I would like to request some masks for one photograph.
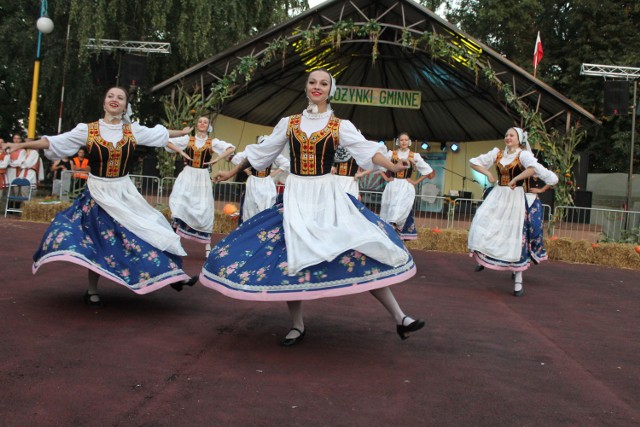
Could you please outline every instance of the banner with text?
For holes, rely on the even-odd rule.
[[[343,86],[337,85],[335,96],[331,99],[331,103],[342,104],[351,104],[398,108],[413,109],[419,109],[421,102],[421,92],[417,91],[375,88],[361,87]]]

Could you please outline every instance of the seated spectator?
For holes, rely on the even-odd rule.
[[[62,188],[62,172],[64,171],[71,170],[71,161],[66,157],[62,158],[62,159],[54,161],[51,166],[51,172],[53,173],[52,192],[53,195],[59,195]],[[69,191],[68,185],[64,190]],[[67,185],[69,182],[67,180]]]
[[[88,176],[88,172],[90,172],[89,161],[85,156],[87,151],[83,148],[80,148],[76,155],[72,160],[71,165],[71,170],[76,171],[72,176],[72,188],[74,192],[84,187],[86,183]]]

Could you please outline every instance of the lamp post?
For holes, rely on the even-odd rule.
[[[37,110],[38,84],[39,79],[40,63],[41,40],[42,34],[48,34],[52,32],[54,27],[53,21],[47,16],[47,0],[41,0],[41,7],[40,16],[36,24],[38,31],[37,52],[34,64],[34,69],[32,89],[32,96],[30,105],[28,131],[27,137],[32,139],[35,138],[35,133]]]

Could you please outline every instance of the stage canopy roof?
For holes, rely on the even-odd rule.
[[[226,84],[233,89],[231,96],[224,100],[217,112],[250,123],[272,126],[282,117],[301,112],[307,104],[303,92],[307,71],[317,67],[325,67],[332,71],[339,87],[351,87],[411,91],[395,94],[415,108],[395,108],[371,105],[376,94],[388,101],[390,96],[366,89],[349,93],[362,97],[357,101],[369,105],[331,103],[337,116],[351,120],[369,140],[389,139],[406,130],[413,139],[444,142],[462,142],[501,139],[508,127],[521,124],[520,115],[507,102],[504,94],[495,83],[509,85],[514,95],[541,114],[548,127],[564,131],[578,122],[587,127],[600,123],[591,113],[472,37],[411,0],[330,0],[221,53],[189,68],[151,88],[155,94],[167,94],[180,85],[189,91],[200,90],[206,98],[214,85]],[[455,54],[457,48],[476,55],[478,67],[474,70],[465,64],[466,59]],[[247,70],[250,64],[252,76],[247,83],[237,70]],[[445,42],[437,54],[438,44],[417,42],[426,38]],[[235,68],[240,76],[229,86],[229,77]],[[314,43],[309,43],[313,34],[318,35]],[[287,46],[282,50],[274,50],[274,46]],[[485,73],[489,68],[492,72],[488,79]]]

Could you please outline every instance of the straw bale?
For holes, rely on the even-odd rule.
[[[48,223],[52,221],[57,213],[68,208],[71,204],[70,202],[50,203],[44,200],[33,199],[24,203],[21,218],[22,220],[36,222],[44,222]]]

